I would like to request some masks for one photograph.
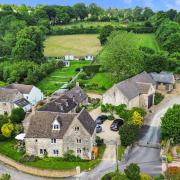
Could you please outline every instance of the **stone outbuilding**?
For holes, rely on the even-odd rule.
[[[173,87],[175,83],[175,78],[173,74],[174,73],[168,72],[163,71],[159,73],[154,72],[150,73],[151,76],[156,83],[156,89],[160,91],[168,92],[174,89],[173,88]]]
[[[110,104],[115,105],[126,104],[129,109],[133,108],[134,107],[141,107],[147,109],[151,107],[154,104],[155,88],[156,83],[152,78],[147,72],[143,72],[133,77],[114,85],[111,89],[110,89],[104,94],[103,95],[103,104]]]

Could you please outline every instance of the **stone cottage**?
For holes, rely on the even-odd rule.
[[[153,78],[156,83],[156,89],[160,91],[163,91],[168,92],[174,89],[173,88],[173,87],[175,83],[175,79],[173,73],[169,72],[161,71],[163,72],[158,73],[154,72],[150,73],[151,77]]]
[[[56,156],[62,157],[65,152],[72,150],[76,156],[78,156],[84,159],[92,159],[92,150],[95,143],[95,137],[96,135],[95,130],[96,124],[87,111],[83,110],[79,113],[64,113],[44,111],[38,111],[34,112],[27,116],[30,122],[25,138],[26,152],[29,155],[33,155],[43,157],[46,153],[50,157],[58,157]]]
[[[154,103],[155,87],[156,83],[152,78],[147,72],[143,72],[133,77],[114,85],[113,87],[106,92],[103,96],[103,103],[106,104],[111,104],[115,105],[126,104],[129,109],[130,109],[134,107],[141,107],[147,109],[151,107]]]
[[[43,98],[43,94],[40,89],[32,85],[19,84],[13,83],[15,84],[11,84],[5,87],[8,89],[14,89],[18,90],[22,95],[23,93],[23,97],[29,101],[32,105],[34,105],[41,100],[43,100],[44,96]]]

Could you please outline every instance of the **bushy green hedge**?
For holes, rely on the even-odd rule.
[[[83,69],[85,73],[90,74],[94,74],[99,72],[101,65],[86,65],[88,66],[83,66]]]

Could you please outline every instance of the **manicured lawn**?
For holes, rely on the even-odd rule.
[[[19,152],[18,153],[14,147],[16,143],[15,140],[10,140],[12,141],[0,142],[0,153],[9,157],[17,161],[21,158],[23,154]]]
[[[136,34],[137,40],[137,44],[140,46],[145,46],[153,49],[157,52],[160,51],[159,45],[158,44],[155,38],[155,35],[153,34]]]
[[[118,160],[121,161],[123,155],[125,150],[125,147],[121,145],[119,146],[118,147]]]
[[[90,161],[76,162],[68,162],[64,161],[59,158],[46,158],[38,160],[34,162],[24,162],[23,164],[30,166],[39,168],[44,169],[51,169],[62,170],[73,169],[77,166],[81,166],[81,170],[89,169],[90,168],[92,169],[100,163],[106,147],[107,146],[103,145],[99,147],[99,154],[98,159]],[[15,150],[14,147],[16,143],[14,140],[10,140],[12,141],[5,142],[1,142],[0,145],[0,153],[9,157],[17,161],[19,161],[21,158],[23,154]]]
[[[49,74],[49,76],[45,78],[41,81],[37,83],[37,87],[39,87],[43,92],[46,95],[50,94],[57,90],[62,86],[68,82],[77,72],[76,73],[76,69],[81,67],[90,63],[91,62],[85,61],[72,61],[70,67],[67,67],[55,70],[53,73]]]
[[[93,35],[89,34],[81,35],[72,35],[54,36],[48,36],[44,44],[45,45],[45,49],[44,52],[45,56],[55,57],[60,56],[68,55],[83,56],[89,54],[97,55],[101,48],[100,42],[98,38],[98,35],[94,34]]]
[[[96,84],[99,86],[95,89],[91,90],[91,88],[86,88],[86,90],[90,92],[90,91],[93,92],[102,94],[103,93],[113,85],[113,81],[110,77],[110,74],[106,72],[102,72],[104,73],[98,73],[90,79],[86,81],[87,84],[91,86],[91,85]]]

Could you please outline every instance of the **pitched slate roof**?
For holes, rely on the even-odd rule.
[[[69,96],[64,95],[51,101],[39,109],[38,111],[45,111],[58,112],[67,113],[75,108],[78,105],[72,100],[74,99],[67,97]]]
[[[42,112],[38,112],[38,111],[33,114],[32,114],[30,118],[30,122],[29,127],[27,131],[26,138],[51,138],[62,139],[65,133],[72,122],[76,114],[66,114],[54,112],[48,112],[50,111]],[[52,124],[55,119],[57,119],[60,124],[60,130],[52,130]]]
[[[89,133],[90,134],[92,135],[96,126],[96,123],[95,122],[87,111],[83,110],[82,110],[78,117],[77,117],[82,124]]]
[[[24,107],[30,104],[30,102],[24,98],[20,98],[22,99],[19,99],[15,101],[14,100],[14,104],[16,104],[18,106],[23,108]]]
[[[62,139],[65,134],[67,131],[73,120],[77,117],[77,119],[81,122],[84,127],[89,133],[91,136],[93,133],[96,125],[95,123],[89,114],[84,110],[82,110],[79,114],[75,113],[66,113],[48,112],[50,111],[42,112],[36,112],[31,114],[29,127],[26,136],[26,138],[51,138]],[[60,130],[52,130],[52,123],[53,123],[55,119],[60,123]]]
[[[7,86],[6,87],[6,88],[11,89],[16,89],[23,94],[29,94],[31,91],[33,87],[33,85],[18,84],[12,83],[14,84],[11,84]]]
[[[137,86],[140,93],[141,94],[148,94],[149,90],[151,86],[150,84],[140,83],[136,83]]]
[[[88,96],[84,93],[80,86],[75,86],[75,87],[66,92],[65,91],[65,95],[66,95],[71,98],[74,98],[76,103],[79,104],[83,102]]]
[[[173,73],[162,71],[163,72],[159,73],[154,72],[150,73],[151,77],[157,82],[163,83],[174,84],[175,83],[175,79]]]
[[[119,83],[114,86],[116,87],[126,96],[128,100],[130,100],[136,97],[140,94],[144,94],[148,93],[151,84],[154,85],[155,85],[155,82],[147,72],[143,72],[133,77]]]
[[[11,102],[17,99],[17,94],[18,96],[19,92],[17,89],[12,89],[0,88],[0,101],[3,102]]]

